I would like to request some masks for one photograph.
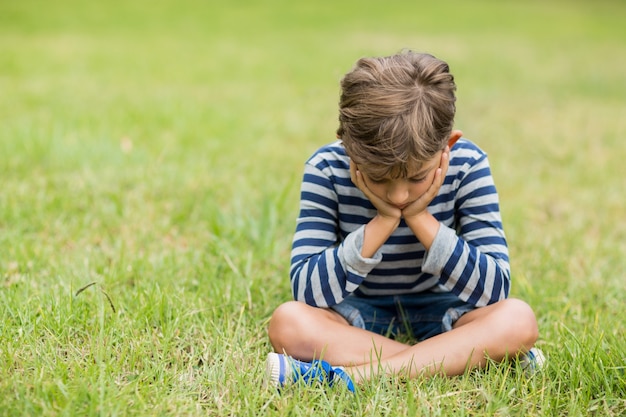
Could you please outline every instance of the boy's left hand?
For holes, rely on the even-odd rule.
[[[358,189],[362,191],[372,204],[377,209],[378,215],[386,219],[391,219],[399,221],[402,215],[402,213],[400,209],[384,201],[369,189],[369,188],[363,179],[363,177],[356,164],[351,161],[350,168],[351,179]]]
[[[437,195],[442,185],[449,166],[450,149],[447,145],[441,155],[440,165],[437,169],[432,183],[425,193],[407,207],[402,210],[402,215],[405,220],[415,216],[418,216],[426,211],[428,206]]]

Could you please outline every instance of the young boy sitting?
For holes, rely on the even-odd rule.
[[[290,275],[294,301],[285,302],[274,311],[269,326],[269,338],[276,353],[269,353],[267,364],[272,383],[279,386],[297,380],[334,382],[341,379],[353,391],[354,384],[382,373],[408,377],[440,374],[451,376],[485,365],[488,359],[499,361],[524,355],[541,355],[533,346],[539,334],[533,310],[523,301],[508,298],[510,283],[509,257],[499,209],[499,202],[486,153],[453,128],[455,112],[455,82],[446,63],[430,55],[408,51],[388,57],[360,59],[341,82],[338,141],[319,149],[306,163],[301,192],[300,210],[292,249]],[[410,345],[395,338],[401,334],[420,343]]]

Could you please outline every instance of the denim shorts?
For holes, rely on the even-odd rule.
[[[352,294],[338,304],[330,307],[343,317],[353,326],[361,328],[392,338],[402,335],[418,341],[424,340],[450,330],[455,322],[464,314],[474,309],[474,306],[462,301],[452,293],[422,292],[422,293],[399,295],[363,297]]]

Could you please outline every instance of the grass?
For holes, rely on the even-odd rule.
[[[98,2],[26,0],[0,3],[0,173],[0,415],[468,415],[623,415],[626,411],[626,347],[623,316],[626,284],[626,194],[625,144],[626,46],[622,19],[626,8],[620,1],[436,2],[295,2],[117,1]],[[302,163],[313,150],[334,138],[339,79],[359,56],[391,54],[405,47],[429,51],[449,61],[459,86],[457,126],[490,153],[512,255],[513,296],[527,300],[537,311],[541,335],[539,345],[550,359],[546,371],[529,380],[513,365],[497,365],[456,378],[407,381],[380,379],[363,385],[356,397],[337,390],[295,386],[279,394],[263,387],[264,361],[269,345],[265,330],[272,309],[290,297],[287,272]]]

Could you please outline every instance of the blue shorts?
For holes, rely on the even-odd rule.
[[[392,338],[403,335],[415,340],[421,341],[452,329],[453,324],[464,314],[474,309],[474,306],[462,301],[452,293],[423,292],[414,294],[366,297],[350,295],[339,304],[330,307],[343,317],[353,326],[361,328]]]

